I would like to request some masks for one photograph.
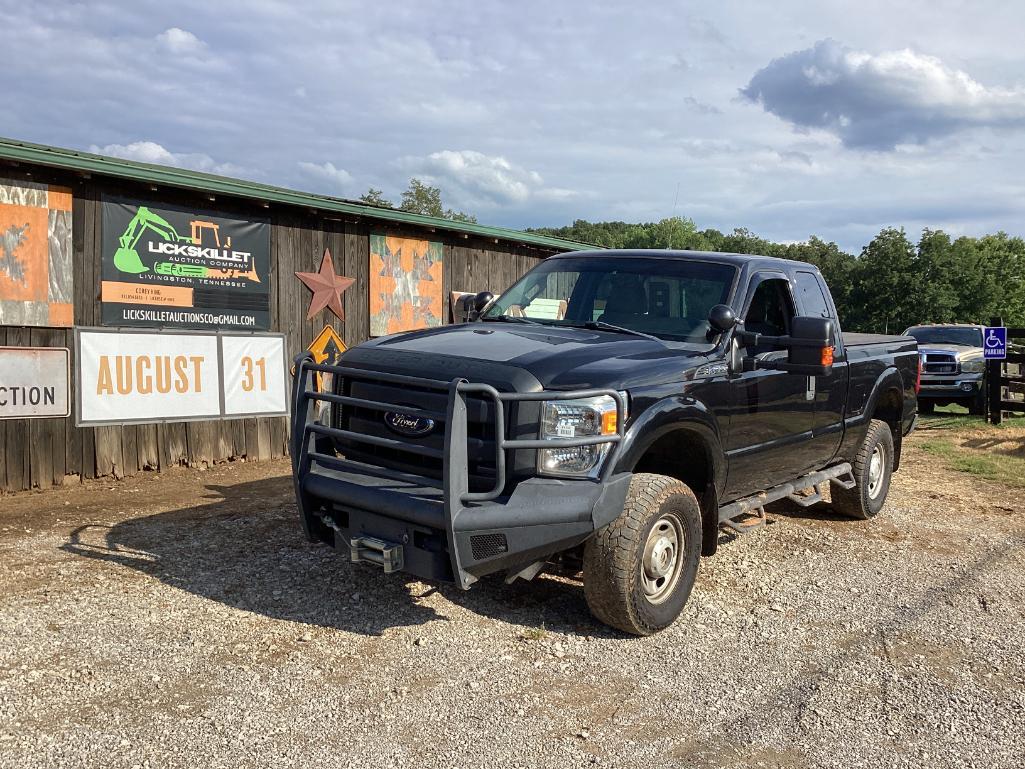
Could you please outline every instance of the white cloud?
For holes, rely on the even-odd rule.
[[[183,55],[198,55],[206,52],[206,45],[192,33],[177,27],[171,27],[156,36],[158,41],[172,53]]]
[[[587,14],[568,15],[564,6],[543,1],[460,5],[458,25],[426,3],[395,7],[371,0],[315,1],[304,14],[281,2],[169,3],[57,3],[52,13],[39,14],[36,3],[0,0],[0,50],[4,50],[6,111],[2,133],[32,142],[84,149],[92,142],[115,154],[236,175],[289,187],[352,195],[380,187],[395,201],[411,176],[432,177],[443,190],[445,205],[477,215],[481,222],[517,227],[567,224],[577,218],[655,221],[676,212],[723,231],[742,225],[769,238],[798,239],[813,233],[857,249],[884,225],[901,224],[1025,233],[1021,212],[971,205],[996,190],[1007,201],[1025,200],[1025,131],[975,129],[937,135],[916,99],[939,105],[942,118],[973,89],[948,76],[952,98],[918,84],[938,82],[933,75],[915,75],[905,100],[928,141],[901,143],[892,152],[850,152],[849,146],[882,146],[872,118],[906,107],[893,93],[894,71],[917,73],[898,56],[889,66],[885,54],[913,46],[938,58],[941,72],[964,72],[990,96],[1025,83],[1025,54],[1018,38],[1025,23],[1025,4],[978,0],[969,14],[960,0],[864,0],[855,14],[843,3],[750,4],[742,14],[723,3],[660,3],[640,15],[611,0],[591,0]],[[853,52],[869,52],[869,62],[804,60],[817,69],[787,73],[803,90],[816,89],[809,118],[779,120],[737,95],[775,56],[808,49],[839,29]],[[429,158],[434,151],[468,149],[509,162],[507,170],[461,157],[461,166]],[[836,108],[827,98],[853,81],[863,85],[864,109],[846,99]],[[298,162],[341,165],[354,181],[311,175]],[[906,207],[934,189],[949,192],[950,204],[928,200],[917,210]],[[643,40],[643,46],[619,56],[594,56],[594,51],[619,51],[623,40]],[[167,152],[142,152],[136,139],[157,141]],[[908,142],[905,120],[897,119],[899,142]],[[844,116],[821,126],[823,110]],[[798,207],[801,200],[829,201],[818,207]],[[995,111],[982,97],[980,115]],[[886,71],[874,81],[863,72]]]
[[[500,156],[490,156],[474,150],[444,150],[419,158],[405,158],[399,163],[427,182],[440,186],[444,193],[452,195],[461,205],[502,205],[524,203],[531,199],[546,200],[566,200],[577,194],[570,190],[546,186],[540,173],[514,164]]]
[[[172,153],[160,144],[152,141],[138,141],[126,145],[118,144],[110,144],[103,146],[91,145],[89,151],[97,154],[146,163],[163,165],[229,176],[239,176],[244,174],[246,169],[230,163],[218,163],[208,155],[200,153]]]
[[[333,163],[329,162],[318,164],[301,160],[297,165],[306,176],[328,184],[330,191],[337,192],[347,187],[352,181],[352,175],[344,169],[336,167]]]
[[[986,87],[961,70],[950,67],[939,59],[907,49],[874,54],[849,48],[827,39],[811,47],[776,59],[756,73],[741,92],[743,96],[798,127],[824,129],[839,136],[846,146],[892,149],[899,144],[919,144],[972,127],[1021,127],[1025,122],[1025,88]]]

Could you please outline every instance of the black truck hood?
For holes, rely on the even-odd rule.
[[[454,325],[379,338],[347,351],[342,357],[346,364],[406,373],[444,380],[462,377],[472,381],[482,381],[516,390],[557,389],[604,387],[618,389],[681,381],[685,370],[705,363],[711,346],[656,341],[637,336],[606,331],[512,323],[489,322]]]

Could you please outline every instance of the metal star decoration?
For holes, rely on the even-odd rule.
[[[341,294],[355,282],[354,278],[339,276],[335,274],[332,256],[329,249],[325,250],[319,271],[310,273],[296,271],[295,276],[307,286],[313,294],[308,311],[307,320],[312,319],[317,313],[326,308],[331,310],[339,319],[344,320],[344,311],[341,300]]]

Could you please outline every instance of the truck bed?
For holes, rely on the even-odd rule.
[[[843,332],[841,335],[845,347],[849,347],[864,346],[876,344],[889,344],[914,343],[914,338],[905,336],[863,333]]]

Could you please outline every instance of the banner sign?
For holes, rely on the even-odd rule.
[[[229,417],[259,414],[288,414],[286,377],[284,373],[286,357],[283,336],[231,335],[221,335],[223,369],[224,416]]]
[[[270,328],[269,303],[270,226],[268,221],[256,221],[171,206],[157,207],[105,196],[102,202],[102,324],[109,326],[191,327],[254,330]]]
[[[36,326],[69,327],[73,325],[72,215],[72,194],[70,189],[34,182],[0,178],[0,326]]]
[[[67,417],[69,413],[69,350],[65,348],[13,347],[0,347],[0,419],[55,417]]]
[[[280,334],[263,335],[220,332],[143,331],[81,328],[75,334],[77,377],[76,421],[79,426],[225,419],[249,416],[283,416],[288,414],[284,336]]]
[[[441,326],[445,312],[443,297],[443,260],[444,248],[441,242],[374,234],[370,234],[369,294],[370,314],[370,336],[374,337],[404,331]]]

